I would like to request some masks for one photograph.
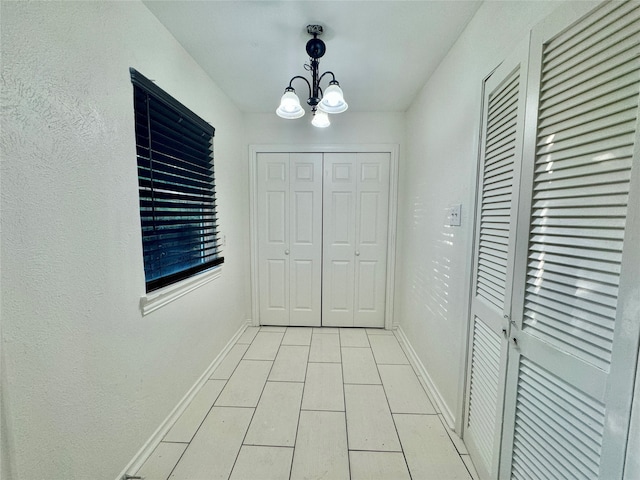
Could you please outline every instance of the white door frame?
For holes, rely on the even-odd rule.
[[[253,144],[249,146],[249,173],[250,183],[249,187],[250,205],[251,273],[252,325],[259,326],[258,248],[257,225],[257,157],[259,153],[323,153],[346,152],[352,153],[367,152],[382,152],[390,154],[390,183],[388,229],[387,282],[385,305],[385,329],[392,329],[396,327],[394,320],[394,305],[397,222],[398,188],[398,164],[399,144],[346,144],[312,145],[280,144],[273,145]]]

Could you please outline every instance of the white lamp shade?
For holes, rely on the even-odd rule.
[[[324,92],[323,97],[319,104],[319,109],[325,112],[333,114],[337,113],[341,113],[347,110],[348,106],[344,99],[343,93],[338,84],[330,84]]]
[[[304,109],[301,107],[299,98],[294,91],[286,91],[281,98],[280,106],[276,110],[276,114],[282,118],[289,119],[296,119],[302,117],[305,113]]]
[[[326,112],[319,110],[318,109],[315,113],[311,123],[312,123],[313,126],[321,128],[325,128],[329,126],[330,124],[329,118]]]

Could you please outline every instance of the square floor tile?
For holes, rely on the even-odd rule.
[[[213,407],[169,478],[173,480],[182,479],[186,480],[203,479],[227,480],[231,472],[253,413],[253,409],[246,408],[218,407]]]
[[[304,382],[306,374],[307,363],[309,352],[309,346],[296,346],[282,345],[279,350],[273,365],[269,378],[270,381],[281,381]]]
[[[250,345],[246,344],[235,344],[229,351],[218,367],[215,370],[210,378],[213,379],[222,379],[226,380],[230,377]]]
[[[255,407],[257,404],[269,374],[273,362],[264,361],[242,360],[229,380],[214,405],[219,406]]]
[[[149,457],[135,475],[144,477],[145,480],[166,480],[178,462],[187,447],[186,443],[169,443],[161,442],[154,450],[150,457]]]
[[[342,369],[340,364],[330,363],[308,363],[307,374],[304,390],[302,405],[302,409],[307,410],[323,410],[344,411],[344,397],[343,388]]]
[[[411,365],[379,365],[378,367],[389,403],[392,413],[436,414],[435,410],[428,398]]]
[[[349,451],[351,474],[351,480],[411,480],[403,454],[399,452],[378,452],[356,451]]]
[[[440,421],[436,415],[393,414],[393,417],[412,478],[418,478],[428,480],[440,480],[445,478],[452,480],[470,480],[470,476],[463,462],[449,438]]]
[[[250,344],[253,340],[254,338],[260,330],[260,327],[250,326],[245,329],[245,330],[236,343],[239,344]]]
[[[312,336],[310,353],[309,358],[309,362],[321,362],[340,363],[341,361],[339,336],[331,334],[314,334]]]
[[[350,348],[342,348],[343,379],[345,384],[380,384],[381,382],[376,364],[372,352],[370,348],[348,347]]]
[[[290,480],[306,479],[349,480],[349,462],[348,457],[345,418],[344,413],[336,412],[301,411],[298,432]]]
[[[244,445],[241,449],[231,475],[230,480],[277,480],[288,479],[290,471],[293,453],[293,448],[250,446]]]
[[[354,450],[385,451],[401,451],[400,445],[393,421],[382,386],[378,385],[344,385],[345,394],[349,449]]]
[[[304,384],[300,383],[274,382],[267,382],[243,444],[252,445],[280,446],[293,447],[295,443],[296,433]]]
[[[308,327],[288,327],[286,332],[282,341],[282,345],[304,345],[309,346],[311,342],[311,338],[313,329]]]
[[[359,328],[339,328],[341,347],[370,347],[365,329]]]
[[[194,398],[166,435],[163,440],[167,442],[190,442],[194,435],[226,384],[226,380],[208,380]]]
[[[262,331],[257,334],[243,358],[246,360],[274,360],[275,358],[284,334],[279,332],[262,332]]]
[[[313,327],[313,333],[316,334],[337,334],[339,333],[338,328],[334,327]]]
[[[409,363],[396,338],[394,335],[369,335],[369,340],[377,364],[409,364]]]

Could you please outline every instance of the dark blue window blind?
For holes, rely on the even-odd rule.
[[[134,69],[130,69],[134,92],[134,104],[140,207],[146,288],[149,292],[184,279],[223,263],[218,234],[213,157],[213,140],[215,129]]]

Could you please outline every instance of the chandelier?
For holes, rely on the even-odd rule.
[[[319,59],[326,53],[326,44],[317,37],[323,33],[323,27],[319,25],[307,25],[307,32],[314,37],[306,43],[306,51],[310,58],[309,64],[305,64],[304,68],[311,73],[312,79],[311,84],[304,76],[295,76],[290,80],[289,84],[281,98],[280,106],[276,110],[277,115],[286,119],[296,119],[302,117],[305,113],[292,85],[293,80],[300,79],[305,81],[309,89],[309,95],[307,103],[311,108],[313,114],[312,125],[322,128],[328,127],[330,123],[328,114],[343,113],[348,107],[344,99],[342,90],[332,71],[328,71],[319,75]],[[330,75],[331,79],[324,93],[319,84],[326,75]]]

